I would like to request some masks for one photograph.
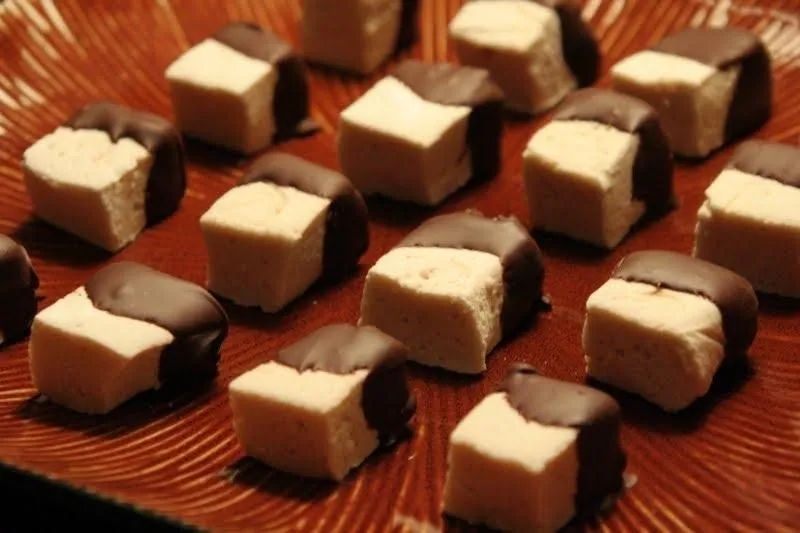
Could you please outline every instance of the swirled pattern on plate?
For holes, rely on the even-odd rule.
[[[511,362],[528,361],[550,376],[578,381],[585,374],[580,339],[585,298],[604,281],[621,256],[646,247],[690,251],[695,217],[704,189],[723,166],[731,150],[721,151],[703,164],[680,164],[675,182],[681,205],[673,214],[632,234],[614,253],[602,254],[557,238],[537,235],[546,257],[546,287],[555,307],[524,333],[503,343],[490,358],[489,370],[482,379],[461,378],[418,367],[411,368],[412,384],[420,402],[414,438],[374,457],[339,486],[283,475],[243,458],[232,429],[225,388],[232,378],[273,356],[278,348],[329,322],[357,320],[364,271],[405,234],[433,212],[370,200],[372,244],[357,274],[339,286],[312,290],[279,316],[229,307],[233,329],[223,351],[221,373],[214,388],[192,393],[161,392],[142,395],[107,417],[92,418],[70,413],[38,399],[29,379],[25,343],[0,350],[0,460],[197,526],[218,530],[301,531],[434,531],[463,529],[463,524],[441,517],[439,506],[445,468],[447,437],[459,419],[498,382]],[[70,292],[111,257],[32,218],[18,163],[25,148],[59,124],[78,106],[94,99],[110,99],[170,116],[169,98],[162,72],[175,56],[231,19],[253,20],[298,43],[299,0],[7,0],[0,4],[0,230],[26,244],[41,278],[42,307]],[[752,376],[726,388],[716,386],[710,397],[680,416],[666,416],[636,398],[621,394],[625,420],[623,438],[630,457],[629,474],[638,480],[609,515],[579,527],[610,531],[675,530],[788,530],[800,522],[800,304],[762,298],[759,335],[751,352]],[[757,137],[796,143],[800,125],[800,7],[795,0],[584,0],[583,10],[602,42],[604,73],[613,62],[685,25],[737,25],[752,29],[763,37],[774,57],[776,101],[775,115]],[[197,218],[238,178],[247,161],[191,142],[188,194],[179,213],[148,231],[116,258],[138,261],[198,283],[205,281],[205,253]],[[521,178],[521,152],[532,132],[547,119],[507,123],[502,175],[458,193],[436,213],[474,207],[489,215],[513,213],[526,218]],[[387,70],[362,81],[315,68],[310,75],[314,116],[324,128],[316,137],[288,142],[281,149],[335,166],[335,131],[339,113]],[[429,61],[454,59],[445,28],[462,0],[421,0],[421,41],[408,53]]]

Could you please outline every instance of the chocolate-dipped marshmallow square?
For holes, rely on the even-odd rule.
[[[271,32],[249,23],[235,22],[221,29],[211,37],[194,46],[171,64],[166,71],[178,127],[183,133],[209,143],[247,154],[263,149],[277,139],[308,133],[316,127],[308,117],[308,91],[304,62],[293,50],[290,45]]]
[[[378,260],[367,274],[361,304],[361,324],[373,325],[393,336],[409,347],[409,359],[426,365],[440,367],[462,373],[477,374],[486,370],[486,357],[503,337],[512,334],[541,302],[544,271],[541,254],[535,242],[515,218],[488,218],[472,213],[458,213],[431,218],[411,233],[393,249]]]
[[[244,306],[258,306],[268,312],[278,311],[305,291],[313,283],[321,277],[333,281],[352,271],[367,248],[369,239],[366,206],[360,194],[341,174],[288,154],[271,153],[263,156],[253,164],[237,185],[216,201],[200,220],[208,253],[208,286],[211,291]]]
[[[589,376],[640,396],[668,411],[679,411],[707,393],[717,370],[726,358],[743,359],[756,334],[758,302],[752,287],[744,278],[724,268],[693,257],[667,251],[647,251],[633,253],[622,260],[608,281],[590,296],[586,304],[586,318],[583,331],[583,344]]]
[[[425,205],[437,205],[472,178],[490,178],[499,170],[502,126],[502,93],[485,70],[446,64],[428,64],[408,59],[397,67],[391,75],[381,80],[341,114],[338,147],[342,171],[362,193],[382,195],[389,198]]]
[[[213,296],[199,286],[136,263],[119,261],[95,273],[84,285],[37,314],[32,326],[29,348],[31,378],[35,387],[54,403],[86,414],[105,414],[140,392],[159,388],[166,384],[200,384],[216,377],[220,348],[227,334],[227,315]]]
[[[626,457],[620,443],[620,409],[615,400],[605,393],[590,387],[543,377],[528,365],[514,365],[497,391],[487,396],[460,422],[450,437],[447,474],[444,489],[443,512],[475,524],[482,524],[508,531],[549,532],[558,530],[577,515],[589,516],[622,489]]]
[[[416,34],[416,17],[420,0],[303,0],[302,32],[304,57],[310,61],[349,71],[366,74],[374,70],[392,55],[412,44]]]
[[[476,0],[465,3],[449,26],[449,33],[454,41],[460,61],[464,64],[487,69],[506,95],[506,104],[511,108],[526,113],[540,113],[556,105],[575,88],[591,85],[597,77],[600,59],[598,45],[589,27],[581,17],[580,8],[570,0]]]
[[[790,297],[800,297],[800,179],[800,148],[752,139],[739,146],[728,165],[705,192],[705,201],[699,210],[695,234],[694,255],[732,270],[748,279],[756,290]]]
[[[25,248],[7,236],[0,235],[0,346],[7,345],[23,338],[28,332],[37,310],[37,300],[36,291],[39,286],[39,281]]]
[[[647,50],[639,52],[617,63],[611,68],[612,84],[616,90],[641,98],[654,107],[659,114],[674,153],[689,157],[703,157],[732,140],[752,132],[768,120],[771,112],[772,92],[771,62],[767,49],[755,34],[736,28],[689,28],[672,35]]]
[[[177,210],[184,195],[186,180],[183,147],[177,130],[163,118],[108,102],[100,102],[86,105],[62,126],[39,140],[24,152],[22,164],[26,187],[35,215],[47,222],[111,252],[115,252],[132,242],[145,227],[161,220]]]
[[[672,181],[673,162],[667,139],[660,126],[658,116],[648,104],[636,98],[602,89],[584,89],[572,94],[556,112],[552,121],[533,135],[524,153],[524,178],[532,227],[562,234],[606,248],[614,248],[626,236],[633,225],[644,215],[655,216],[664,213],[674,205]]]
[[[358,327],[346,324],[336,324],[324,327],[280,351],[275,361],[263,364],[233,380],[230,385],[230,398],[236,434],[246,453],[274,468],[304,476],[341,480],[380,446],[387,446],[410,434],[409,422],[415,411],[415,402],[407,383],[405,367],[406,349],[400,342],[372,327]]]

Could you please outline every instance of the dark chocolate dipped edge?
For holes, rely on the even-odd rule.
[[[39,280],[33,268],[28,255],[24,248],[12,239],[4,235],[0,235],[0,345],[5,345],[19,340],[26,335],[36,314],[38,305],[36,294],[36,290],[39,286]]]
[[[748,281],[730,270],[703,260],[674,252],[664,251],[639,251],[631,254],[622,259],[612,274],[612,278],[649,284],[658,287],[696,295],[709,300],[719,308],[722,318],[722,325],[725,338],[726,357],[735,358],[744,357],[757,332],[758,303],[754,290]]]
[[[343,375],[364,369],[369,371],[363,385],[361,406],[368,426],[377,431],[381,445],[387,445],[410,435],[409,422],[416,409],[415,400],[408,386],[405,366],[408,350],[403,344],[372,326],[355,326],[348,324],[332,324],[321,328],[293,344],[279,351],[276,362],[294,368],[299,371],[316,370]]]
[[[162,351],[159,363],[159,382],[199,382],[209,380],[216,376],[220,348],[228,332],[228,321],[226,313],[216,299],[202,287],[133,262],[118,262],[101,269],[85,283],[85,289],[90,300],[95,307],[115,315],[147,322],[168,330],[174,337],[174,341]]]
[[[589,25],[582,19],[580,7],[570,0],[531,0],[534,2],[554,10],[559,18],[561,28],[562,48],[564,59],[573,75],[576,79],[579,87],[591,86],[598,77],[600,62],[600,53],[598,44]]]
[[[728,167],[740,171],[776,181],[795,188],[800,188],[800,148],[793,146],[759,140],[749,140],[742,143],[736,150],[728,163]]]
[[[597,510],[609,496],[619,492],[623,486],[623,474],[627,459],[620,442],[620,407],[612,397],[601,391],[585,385],[566,382],[542,376],[531,366],[523,364],[513,364],[498,390],[506,393],[509,404],[527,420],[548,426],[573,428],[578,430],[577,443],[578,468],[577,491],[575,498],[576,512],[583,514]]]
[[[275,90],[272,110],[276,127],[276,136],[279,140],[295,136],[309,135],[320,128],[309,116],[309,91],[306,76],[306,68],[304,60],[292,48],[289,44],[270,31],[266,30],[255,24],[244,22],[234,22],[217,31],[211,38],[249,57],[275,65],[278,77]]]
[[[489,253],[498,257],[503,267],[504,296],[501,317],[503,336],[508,336],[520,326],[524,318],[543,304],[542,288],[545,272],[541,253],[535,241],[515,217],[500,217],[492,219],[470,212],[437,216],[429,219],[405,237],[396,247],[435,247],[464,249]]]
[[[146,217],[148,225],[154,224],[175,212],[179,207],[185,192],[186,184],[185,156],[180,134],[172,124],[163,118],[156,115],[131,109],[121,105],[109,102],[97,102],[86,105],[68,120],[65,126],[75,129],[91,129],[105,131],[115,143],[122,138],[132,138],[153,154],[153,163],[149,174],[146,192],[145,207]]]
[[[731,27],[721,28],[688,28],[667,37],[652,47],[652,50],[691,59],[719,69],[725,69],[738,64],[742,67],[728,113],[725,128],[725,136],[726,142],[742,136],[755,130],[769,119],[772,106],[772,85],[771,60],[767,49],[757,36],[745,30]]]
[[[394,52],[395,54],[401,52],[412,45],[417,38],[418,34],[417,17],[419,9],[419,0],[401,0],[402,4],[400,19],[400,27]]]
[[[361,195],[343,175],[295,156],[281,153],[269,153],[256,160],[239,182],[239,186],[257,182],[271,182],[281,186],[288,186],[330,200],[327,216],[323,252],[323,275],[329,279],[336,279],[350,272],[357,264],[359,259],[368,248],[369,242],[367,207]]]
[[[421,98],[431,102],[443,105],[466,106],[472,109],[469,116],[466,143],[471,155],[473,179],[485,179],[493,176],[499,171],[501,152],[501,140],[503,128],[503,92],[492,80],[488,71],[482,69],[445,63],[430,64],[417,60],[408,59],[402,62],[391,72],[392,76],[407,86]]]
[[[645,102],[634,97],[604,89],[589,88],[573,92],[558,109],[555,114],[553,120],[582,120],[598,122],[639,137],[640,143],[633,166],[633,197],[644,202],[649,213],[654,214],[664,213],[676,205],[672,179],[674,166],[673,156],[666,136],[660,125],[656,111]]]

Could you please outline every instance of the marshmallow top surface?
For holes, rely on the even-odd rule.
[[[211,90],[241,94],[246,92],[260,80],[268,76],[274,67],[269,63],[250,57],[214,39],[206,39],[190,49],[171,64],[166,71],[166,75],[169,80],[186,82],[205,87]]]
[[[396,78],[390,76],[381,80],[359,99],[341,113],[342,120],[353,123],[379,134],[388,135],[425,148],[432,146],[451,128],[461,121],[466,120],[472,110],[468,107],[443,105],[427,101],[419,96],[407,86]]]
[[[233,188],[218,199],[201,218],[200,222],[258,235],[266,235],[282,239],[299,240],[312,223],[330,204],[330,200],[289,187],[277,185],[273,183],[258,181]]]
[[[73,129],[66,127],[59,127],[53,132],[43,137],[24,152],[24,163],[32,172],[52,182],[99,191],[117,182],[121,176],[133,170],[143,161],[151,157],[147,149],[133,139],[124,137],[114,142],[107,132],[93,129]]]
[[[451,22],[449,27],[451,35],[455,38],[469,41],[477,45],[519,53],[526,53],[541,39],[547,26],[559,26],[559,20],[554,10],[530,1],[508,0],[479,0],[465,3]]]
[[[613,75],[628,79],[644,85],[673,85],[693,88],[701,86],[713,76],[718,73],[718,69],[695,60],[652,50],[646,50],[635,53],[615,64],[612,68]]]
[[[718,210],[729,216],[735,216],[756,220],[761,224],[787,227],[795,229],[800,228],[800,189],[771,179],[729,168],[723,171],[708,188],[705,193],[707,207],[713,211]]]

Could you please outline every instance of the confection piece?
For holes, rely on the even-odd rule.
[[[380,446],[387,446],[410,435],[409,422],[415,411],[415,402],[407,384],[405,367],[406,349],[400,342],[374,328],[336,324],[324,327],[279,352],[276,360],[259,366],[233,380],[230,386],[230,398],[236,433],[246,453],[274,468],[304,476],[341,480]]]
[[[484,524],[501,530],[555,532],[577,515],[590,515],[622,489],[626,457],[620,443],[620,409],[615,400],[605,393],[587,386],[546,378],[527,365],[514,365],[497,391],[487,396],[459,423],[450,437],[447,475],[444,490],[443,511],[474,524]]]
[[[647,251],[633,253],[622,260],[609,280],[589,297],[583,333],[583,343],[589,376],[627,391],[638,394],[667,411],[680,411],[708,392],[715,373],[726,358],[733,361],[743,359],[756,334],[758,302],[751,286],[744,278],[724,268],[702,260],[672,252]]]
[[[464,64],[487,69],[506,95],[506,105],[515,110],[527,113],[540,113],[556,105],[576,87],[591,85],[597,77],[600,59],[598,45],[589,27],[581,17],[580,8],[569,0],[476,0],[465,3],[450,24],[449,32],[455,44],[460,61]]]
[[[486,357],[502,338],[511,335],[542,301],[544,270],[541,254],[535,242],[515,218],[490,219],[474,213],[458,213],[431,218],[410,234],[391,251],[379,259],[367,274],[362,298],[360,323],[373,325],[393,336],[408,346],[410,359],[423,364],[471,374],[482,373],[486,368]]]
[[[302,34],[304,57],[310,61],[353,72],[367,74],[374,70],[393,54],[411,45],[416,35],[416,17],[420,0],[303,0]]]
[[[310,133],[317,127],[308,117],[308,90],[304,62],[292,49],[290,45],[271,32],[249,23],[235,22],[221,29],[211,37],[194,46],[171,64],[166,71],[178,126],[185,134],[216,145],[247,154],[259,151],[279,139]]]
[[[369,240],[366,205],[357,190],[341,174],[291,155],[274,153],[266,155],[256,161],[236,186],[216,201],[200,220],[208,252],[208,286],[212,292],[245,306],[260,306],[265,312],[279,311],[321,277],[332,282],[352,271],[367,248]]]
[[[39,281],[25,248],[7,236],[0,235],[0,346],[7,345],[23,338],[28,332],[37,310],[37,303],[36,290],[39,286]]]
[[[338,144],[340,164],[343,172],[363,194],[381,194],[389,198],[425,205],[437,205],[472,178],[490,178],[499,170],[502,126],[502,92],[491,80],[488,71],[448,64],[428,64],[408,59],[341,113]]]
[[[800,148],[757,140],[744,142],[737,150],[728,165],[706,191],[704,203],[699,210],[695,236],[694,255],[734,271],[748,279],[756,290],[788,297],[800,297],[800,170]]]
[[[36,216],[62,229],[111,252],[116,252],[133,241],[143,229],[174,213],[180,205],[186,186],[186,177],[183,147],[177,130],[163,118],[108,102],[99,102],[85,106],[62,126],[39,140],[25,151],[22,164],[26,186]]]
[[[524,177],[532,226],[565,235],[609,249],[616,247],[639,219],[646,215],[656,216],[664,213],[674,205],[672,182],[673,162],[667,139],[660,126],[658,116],[648,104],[633,97],[600,89],[583,89],[571,95],[556,112],[552,122],[536,132],[529,142],[524,154]]]
[[[741,29],[730,28],[688,28],[668,37],[649,49],[635,54],[617,63],[611,70],[613,87],[617,90],[644,99],[657,110],[674,153],[688,157],[704,157],[727,142],[750,133],[760,127],[770,117],[772,101],[771,61],[765,46],[756,35]]]
[[[120,262],[106,267],[96,273],[81,287],[40,312],[33,321],[29,348],[31,376],[34,386],[54,403],[86,414],[104,414],[141,392],[170,384],[174,386],[199,384],[213,379],[216,375],[220,347],[227,334],[227,316],[217,301],[201,287],[136,263]]]

